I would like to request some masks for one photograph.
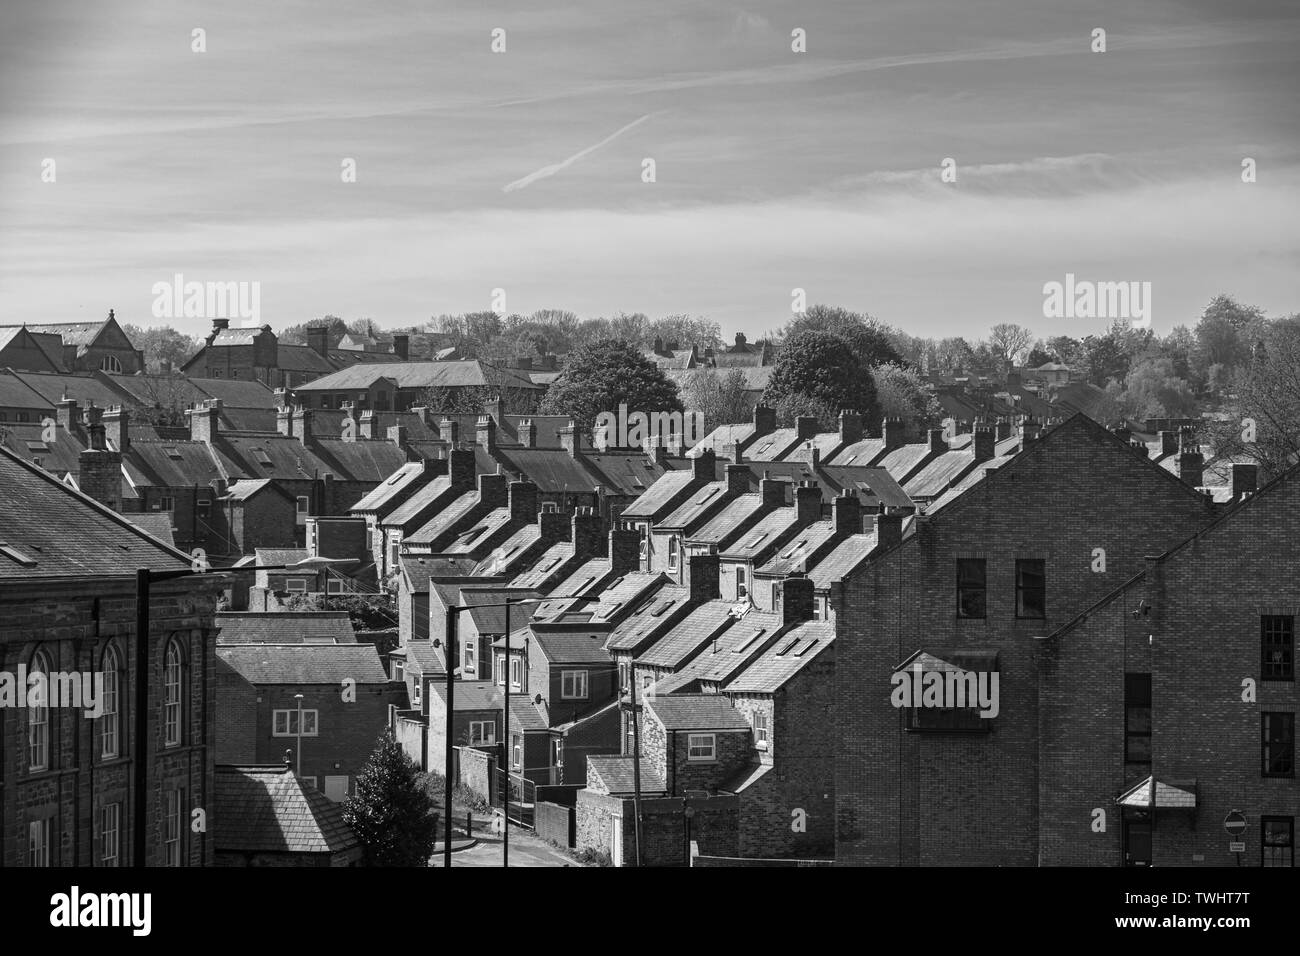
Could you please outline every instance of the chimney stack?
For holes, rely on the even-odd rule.
[[[796,416],[796,430],[798,439],[805,441],[814,437],[818,434],[819,422],[815,416]]]
[[[538,512],[538,486],[530,481],[511,481],[508,490],[510,515],[513,522],[522,523],[532,523]]]
[[[718,554],[692,554],[687,560],[687,584],[689,591],[689,601],[700,603],[720,598],[720,560]]]
[[[863,437],[863,429],[862,418],[860,414],[847,410],[841,410],[838,421],[840,440],[841,444],[851,444],[861,441]]]
[[[376,414],[373,409],[362,410],[356,429],[358,437],[366,439],[372,439],[375,437],[376,421]]]
[[[934,454],[946,452],[949,448],[943,429],[932,429],[928,430],[929,451]]]
[[[1161,430],[1158,434],[1161,451],[1161,457],[1165,457],[1173,454],[1178,451],[1179,443],[1178,433],[1173,431]]]
[[[122,485],[122,454],[118,451],[111,451],[105,448],[103,425],[97,423],[89,427],[90,446],[80,453],[77,485],[82,492],[112,510],[119,511]]]
[[[129,412],[118,404],[109,408],[103,419],[106,438],[117,451],[126,454],[130,448],[129,425]]]
[[[573,543],[575,557],[582,561],[601,556],[607,556],[607,540],[604,534],[602,518],[591,507],[581,506],[576,509],[571,518],[572,529],[570,539]]]
[[[292,410],[293,431],[298,440],[305,445],[312,441],[312,410],[298,406]]]
[[[902,540],[902,524],[903,516],[899,513],[892,513],[887,511],[884,505],[881,505],[879,511],[874,517],[874,530],[876,538],[876,551],[880,551],[897,545]]]
[[[229,318],[214,318],[212,321],[212,329],[213,333],[217,333],[229,329]]]
[[[396,424],[391,426],[387,430],[387,436],[389,441],[401,448],[405,449],[408,443],[406,426],[401,424]]]
[[[494,474],[482,474],[478,476],[478,490],[479,502],[489,508],[507,507],[508,503],[508,480],[505,475],[498,473]]]
[[[832,512],[836,535],[848,535],[861,533],[862,528],[861,509],[861,503],[856,494],[851,491],[845,490],[835,497],[832,502]]]
[[[882,427],[882,435],[886,451],[891,451],[900,447],[905,444],[904,421],[899,417],[888,417],[883,420]]]
[[[1012,433],[1012,423],[1004,417],[999,417],[995,424],[995,442],[1000,442],[1011,437]]]
[[[1021,424],[1021,451],[1039,439],[1041,428],[1040,424],[1032,417],[1026,417]]]
[[[537,429],[535,424],[532,419],[523,419],[519,424],[517,431],[520,445],[525,448],[533,448],[537,446]]]
[[[977,425],[974,430],[972,438],[972,445],[975,462],[981,462],[988,461],[994,457],[994,449],[995,443],[993,430],[986,425]]]
[[[573,420],[569,420],[568,424],[559,430],[559,436],[561,448],[569,454],[571,458],[577,458],[580,445],[580,442],[576,426]]]
[[[483,448],[490,454],[496,453],[496,421],[489,415],[480,415],[477,420],[476,435],[477,444]]]
[[[795,501],[797,521],[800,526],[806,526],[821,519],[821,505],[822,491],[820,485],[811,481],[804,481],[795,487]]]
[[[776,413],[774,408],[760,404],[755,406],[753,414],[753,439],[769,434],[776,429]]]
[[[328,357],[329,347],[329,326],[324,324],[308,325],[306,332],[307,343],[309,347],[323,357]]]
[[[1230,489],[1233,502],[1239,501],[1248,494],[1252,494],[1258,490],[1258,465],[1253,463],[1233,463],[1231,467],[1230,482]]]
[[[395,334],[393,337],[393,347],[395,356],[401,361],[409,361],[409,335],[405,334]]]
[[[691,460],[695,480],[699,482],[711,482],[716,480],[716,456],[714,451],[710,448],[702,450],[700,454]]]
[[[542,511],[537,514],[537,523],[539,527],[539,536],[542,543],[548,547],[552,544],[571,540],[570,535],[571,531],[570,516],[558,511]]]
[[[749,489],[750,468],[742,464],[728,463],[726,467],[726,491],[729,496],[735,497],[747,493]]]
[[[1178,469],[1178,477],[1185,483],[1194,488],[1199,487],[1204,483],[1204,458],[1202,453],[1189,443],[1179,453],[1177,465]]]
[[[807,576],[796,574],[787,577],[781,581],[781,612],[783,625],[792,625],[812,620],[814,609],[814,584]]]
[[[197,405],[192,409],[188,411],[191,440],[203,442],[210,445],[217,437],[220,429],[219,418],[222,405],[220,399],[211,399]]]
[[[759,490],[763,507],[770,509],[781,507],[786,505],[785,494],[786,482],[769,478],[765,473],[759,484]]]
[[[639,530],[630,528],[614,528],[609,533],[609,555],[613,572],[623,574],[640,571],[641,567],[641,549],[642,535]]]
[[[442,441],[453,447],[457,446],[458,438],[458,422],[444,416],[439,423],[439,434]]]
[[[453,448],[448,451],[448,474],[452,489],[463,493],[472,489],[475,485],[476,467],[476,455],[474,449],[465,449]]]
[[[57,403],[56,420],[59,428],[70,434],[75,434],[80,424],[77,401],[64,394],[61,400]]]
[[[1112,427],[1111,431],[1116,437],[1126,445],[1130,444],[1132,439],[1132,432],[1126,425],[1120,424]]]

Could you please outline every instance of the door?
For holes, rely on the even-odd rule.
[[[1124,824],[1124,865],[1131,867],[1146,867],[1151,865],[1151,827],[1148,821],[1127,820]]]
[[[622,838],[623,828],[623,821],[622,817],[614,817],[611,823],[611,849],[610,853],[612,866],[621,867],[622,865],[623,842]]]
[[[326,775],[325,780],[325,796],[335,802],[341,802],[347,798],[349,787],[349,777],[345,775]]]

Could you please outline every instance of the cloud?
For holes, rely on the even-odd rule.
[[[552,176],[593,152],[611,142],[626,132],[650,119],[654,114],[647,114],[624,126],[595,144],[586,148],[558,163],[546,166],[522,178],[507,184],[502,188],[502,192],[510,192],[522,189],[541,179]]]

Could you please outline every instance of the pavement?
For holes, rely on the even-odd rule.
[[[509,867],[541,867],[582,866],[567,853],[538,838],[530,831],[512,825],[509,835]],[[489,867],[502,868],[502,836],[488,832],[480,831],[476,826],[474,834],[474,845],[457,851],[457,843],[466,841],[454,839],[451,863],[453,867]],[[443,866],[443,856],[440,851],[432,857],[430,865],[436,867]]]

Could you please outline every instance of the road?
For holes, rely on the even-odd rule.
[[[565,852],[538,838],[529,831],[512,827],[510,832],[509,849],[509,866],[514,867],[539,867],[582,866]],[[496,835],[476,830],[474,834],[479,844],[469,849],[452,853],[452,867],[502,867],[502,839]],[[442,867],[444,858],[440,852],[431,860],[431,866]]]

